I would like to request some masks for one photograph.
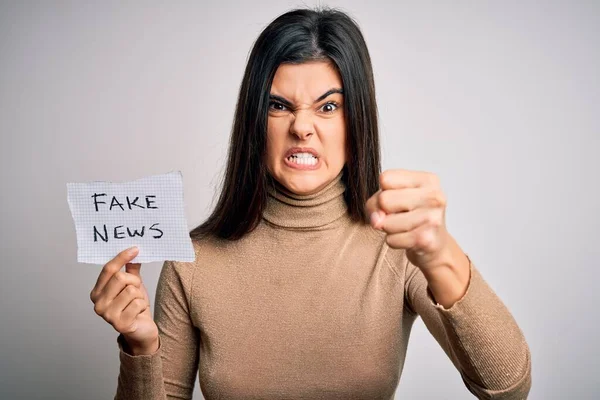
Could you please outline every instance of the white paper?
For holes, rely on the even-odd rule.
[[[75,223],[78,247],[77,260],[83,263],[105,264],[121,251],[134,245],[139,248],[139,254],[130,262],[139,263],[168,260],[190,262],[195,260],[193,246],[190,238],[184,210],[182,174],[178,171],[151,176],[129,182],[115,183],[98,181],[86,183],[67,183],[68,203]]]

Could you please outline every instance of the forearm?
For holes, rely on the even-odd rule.
[[[470,277],[470,263],[468,258],[452,237],[449,237],[449,243],[447,249],[434,266],[424,269],[423,274],[427,280],[429,289],[437,303],[448,309],[464,296],[468,288]]]
[[[444,327],[444,337],[457,366],[461,371],[470,390],[479,397],[494,399],[524,399],[531,385],[530,352],[524,336],[509,310],[483,279],[480,273],[473,266],[467,293],[449,309],[444,309],[441,304],[435,307]],[[429,293],[433,302],[433,293]]]
[[[459,285],[453,285],[446,282],[437,285],[444,275],[432,275],[428,281],[423,273],[414,275],[407,290],[411,305],[422,318],[429,330],[443,347],[461,373],[469,389],[480,398],[499,399],[525,399],[531,385],[531,362],[529,349],[522,332],[510,312],[466,256],[468,268],[466,291]],[[458,279],[450,275],[449,280]],[[460,271],[455,274],[460,278]]]
[[[163,372],[162,361],[160,353],[160,346],[153,354],[141,355],[132,355],[127,342],[122,335],[119,335],[118,342],[120,350],[120,368],[117,389],[114,400],[163,400],[167,398],[163,381]]]

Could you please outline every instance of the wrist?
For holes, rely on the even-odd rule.
[[[448,309],[465,295],[470,281],[470,260],[453,239],[452,243],[436,263],[436,266],[423,270],[424,275],[428,283],[428,287],[437,303]]]
[[[150,355],[154,353],[158,350],[160,343],[159,336],[149,341],[139,342],[125,338],[126,343],[127,341],[126,351],[134,356],[145,355]]]

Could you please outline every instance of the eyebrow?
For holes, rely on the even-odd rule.
[[[314,102],[315,103],[316,103],[324,99],[333,94],[338,93],[343,95],[343,90],[340,88],[332,88],[317,98]],[[276,100],[288,107],[292,107],[292,103],[288,100],[283,97],[277,95],[271,94],[269,96],[270,100]]]

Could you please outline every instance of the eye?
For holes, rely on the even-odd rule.
[[[321,107],[321,110],[326,113],[333,113],[339,107],[338,103],[334,102],[335,101],[331,101],[326,103]]]
[[[269,105],[269,109],[271,110],[278,111],[286,111],[287,109],[288,108],[284,105],[278,102],[274,101],[270,101]]]

